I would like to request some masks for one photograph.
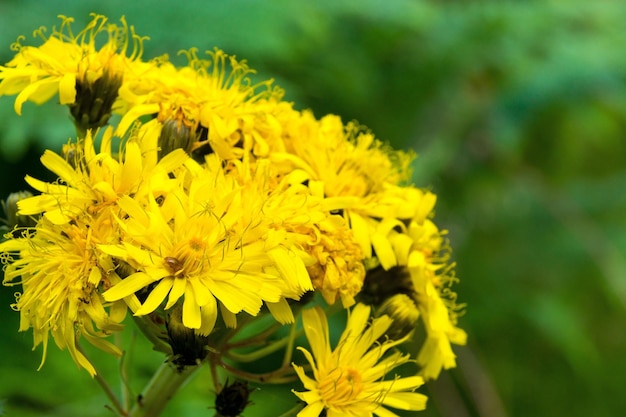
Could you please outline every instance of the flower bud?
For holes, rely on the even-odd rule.
[[[226,384],[215,398],[215,408],[217,412],[217,417],[235,417],[239,416],[250,402],[248,401],[249,395],[253,390],[249,389],[246,381],[236,381],[231,384],[229,384],[227,379]]]
[[[406,267],[393,267],[387,270],[379,266],[371,270],[367,271],[361,292],[359,296],[361,301],[366,304],[377,306],[381,304],[390,297],[396,294],[405,294],[410,295],[414,292],[410,273]]]
[[[18,202],[27,198],[32,197],[32,193],[28,191],[20,191],[9,194],[9,195],[2,204],[5,215],[5,220],[7,225],[11,230],[15,227],[30,227],[35,225],[35,220],[30,216],[18,215]]]
[[[414,330],[419,317],[419,311],[413,300],[407,294],[396,294],[386,299],[376,311],[376,316],[379,317],[385,315],[389,316],[394,321],[388,330],[386,336],[393,340],[398,340],[404,337]]]
[[[84,135],[88,129],[93,129],[105,126],[111,115],[113,105],[118,96],[118,90],[122,84],[123,78],[120,74],[114,74],[106,70],[102,76],[90,82],[86,74],[82,79],[77,78],[76,83],[76,98],[74,103],[69,105],[71,114],[74,119],[74,123],[80,135]]]
[[[159,159],[176,149],[182,148],[184,150],[189,153],[196,139],[196,135],[192,129],[181,121],[180,120],[168,119],[163,124],[158,141],[159,149]]]
[[[178,304],[172,311],[166,319],[166,326],[170,345],[173,352],[173,357],[172,362],[181,368],[188,366],[198,365],[208,354],[208,337],[197,334],[194,329],[191,329],[185,326],[182,321],[182,307]]]

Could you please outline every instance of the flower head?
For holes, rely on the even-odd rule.
[[[23,46],[19,43],[23,38],[19,39],[12,47],[18,52],[14,59],[0,68],[0,95],[18,94],[15,101],[15,111],[20,115],[23,103],[29,100],[39,104],[45,102],[58,93],[60,103],[69,105],[77,127],[84,132],[90,128],[103,126],[108,120],[126,72],[141,56],[143,38],[135,34],[133,28],[128,26],[122,17],[120,26],[108,23],[104,16],[93,14],[92,19],[85,28],[75,35],[71,28],[72,18],[61,16],[62,22],[59,29],[53,28],[51,36],[45,36],[43,28],[35,32],[45,41],[40,47]],[[109,36],[103,46],[98,46],[96,39],[103,33]],[[126,55],[129,47],[133,48],[129,56]]]
[[[192,148],[200,153],[216,152],[223,159],[240,158],[249,151],[266,157],[270,146],[268,142],[277,141],[280,129],[274,113],[291,108],[282,99],[282,90],[272,87],[272,79],[253,84],[249,76],[254,72],[245,61],[240,61],[217,48],[212,51],[207,51],[208,59],[202,59],[195,48],[184,52],[189,62],[187,66],[179,68],[167,61],[162,60],[153,68],[145,73],[129,74],[119,94],[125,106],[123,117],[117,129],[117,134],[121,135],[141,116],[155,114],[158,120],[163,123],[170,121],[183,125],[197,136]]]
[[[221,160],[214,155],[202,166],[189,159],[185,165],[189,169],[178,177],[179,187],[171,190],[161,201],[151,200],[144,206],[128,196],[120,200],[120,206],[128,215],[119,221],[122,231],[121,244],[100,246],[101,250],[132,265],[138,272],[129,276],[115,285],[104,294],[105,299],[112,301],[127,298],[132,299],[138,290],[152,286],[149,296],[135,312],[136,316],[149,314],[164,304],[164,309],[171,309],[180,299],[182,303],[182,324],[207,336],[212,330],[218,315],[218,306],[227,325],[232,327],[236,325],[235,315],[243,311],[253,316],[257,315],[264,302],[288,308],[284,299],[288,297],[297,299],[306,291],[312,289],[304,264],[286,244],[279,232],[272,229],[263,213],[265,195],[252,192],[223,171]]]
[[[302,112],[299,117],[285,121],[284,152],[275,152],[269,157],[286,171],[301,170],[306,174],[310,186],[319,188],[326,199],[325,204],[329,211],[342,213],[362,250],[364,260],[375,257],[387,269],[398,264],[389,238],[390,231],[414,217],[420,208],[421,190],[401,185],[410,175],[410,163],[414,156],[409,152],[395,151],[377,139],[368,131],[353,123],[343,124],[338,116],[327,116],[318,121],[308,112]]]
[[[389,352],[389,350],[406,339],[378,341],[393,323],[389,317],[383,316],[370,320],[370,308],[362,304],[357,304],[351,311],[344,331],[334,350],[330,346],[328,322],[324,311],[319,307],[303,310],[303,326],[312,351],[299,347],[312,367],[312,377],[308,376],[302,366],[293,365],[304,386],[309,391],[293,393],[308,404],[297,417],[318,417],[324,409],[328,417],[352,416],[356,417],[377,416],[388,417],[397,415],[385,407],[390,407],[405,410],[421,410],[425,408],[426,397],[413,391],[423,383],[423,379],[417,376],[407,377],[396,376],[392,379],[384,380],[385,376],[395,368],[409,362],[409,357],[399,352]]]
[[[250,187],[258,187],[255,192],[268,195],[263,207],[263,213],[267,216],[272,228],[286,233],[285,237],[297,247],[303,256],[314,288],[320,292],[329,305],[341,298],[343,306],[348,307],[354,304],[354,298],[361,289],[365,275],[362,251],[344,217],[329,212],[325,204],[323,193],[305,184],[303,173],[297,170],[286,174],[281,174],[268,159],[258,159],[253,170],[249,163],[238,163],[230,161],[239,174],[241,182]]]
[[[27,176],[26,181],[42,194],[22,200],[18,203],[19,215],[30,215],[42,213],[52,222],[56,224],[67,223],[85,213],[103,216],[110,216],[117,213],[117,201],[123,196],[133,195],[135,199],[144,198],[150,193],[158,195],[165,192],[169,186],[168,173],[180,166],[188,158],[182,150],[170,153],[167,157],[156,163],[157,151],[155,147],[144,149],[138,140],[128,140],[116,156],[112,151],[112,129],[107,129],[103,136],[100,152],[96,152],[91,132],[81,141],[74,145],[69,145],[64,157],[48,150],[40,157],[43,165],[58,176],[57,182],[49,183]]]
[[[111,149],[111,130],[102,137],[101,151],[96,153],[91,134],[77,144],[68,147],[65,158],[47,150],[42,157],[43,164],[58,176],[58,180],[50,184],[27,176],[27,181],[42,194],[18,200],[18,215],[27,216],[41,215],[34,227],[15,229],[0,246],[5,269],[4,285],[23,285],[14,308],[21,313],[21,330],[34,329],[35,346],[43,342],[45,354],[50,333],[59,347],[66,348],[78,364],[94,374],[94,368],[77,348],[76,335],[83,337],[96,346],[116,354],[121,352],[101,338],[120,329],[119,323],[125,314],[126,306],[123,302],[107,302],[102,297],[102,291],[121,279],[115,273],[115,260],[98,248],[119,242],[120,230],[115,219],[121,215],[119,204],[120,197],[132,195],[139,201],[145,199],[148,194],[163,192],[169,180],[168,173],[188,158],[183,151],[172,153],[156,164],[156,148],[152,159],[149,152],[142,152],[138,141],[128,141],[117,156],[113,156]],[[111,306],[111,312],[107,313],[107,306]]]
[[[44,347],[42,365],[45,360],[50,334],[61,349],[67,348],[76,363],[94,375],[95,369],[77,347],[78,338],[83,337],[96,346],[108,352],[119,355],[120,351],[113,344],[101,339],[121,329],[120,321],[124,318],[126,309],[123,303],[106,303],[100,293],[100,287],[108,283],[107,273],[112,269],[108,259],[102,259],[96,249],[97,245],[108,239],[109,229],[95,218],[86,218],[62,225],[53,224],[43,216],[35,227],[23,230],[21,237],[10,239],[0,244],[0,253],[5,264],[4,285],[21,285],[22,291],[16,294],[14,309],[20,312],[20,331],[33,329],[35,347],[41,343]]]
[[[456,366],[456,357],[452,350],[451,344],[466,345],[467,334],[457,326],[457,316],[459,311],[463,306],[456,305],[456,293],[450,288],[457,280],[454,276],[453,265],[449,263],[449,248],[442,234],[434,223],[430,219],[426,219],[421,222],[415,221],[411,222],[408,233],[412,238],[414,243],[408,258],[408,269],[411,275],[414,298],[426,331],[426,340],[417,358],[417,362],[422,366],[421,374],[427,379],[436,379],[442,369],[449,369]]]

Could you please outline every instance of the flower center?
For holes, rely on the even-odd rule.
[[[174,256],[168,256],[163,259],[166,268],[170,271],[173,276],[182,277],[185,275],[192,274],[203,268],[205,261],[205,254],[206,242],[200,237],[194,236],[180,243],[173,251]]]
[[[190,249],[196,252],[200,252],[204,249],[205,245],[205,243],[202,239],[195,237],[194,237],[189,240],[189,245]]]
[[[320,381],[319,390],[321,396],[329,406],[340,406],[357,398],[363,388],[360,372],[351,368],[335,368],[323,378]]]

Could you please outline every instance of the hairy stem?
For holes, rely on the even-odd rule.
[[[181,369],[169,362],[165,362],[161,366],[139,396],[136,403],[129,413],[127,417],[158,417],[176,393],[184,384],[199,366],[187,366]]]

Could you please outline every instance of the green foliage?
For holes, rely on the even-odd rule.
[[[0,59],[5,63],[11,56],[8,46],[20,33],[28,36],[36,26],[57,24],[56,14],[74,15],[80,26],[94,10],[115,20],[123,13],[140,34],[150,34],[145,53],[149,58],[167,51],[175,61],[177,50],[196,46],[202,50],[216,46],[247,60],[262,78],[274,77],[298,108],[312,108],[316,114],[335,113],[361,122],[397,147],[413,147],[420,155],[414,170],[415,183],[433,187],[438,195],[438,224],[447,226],[460,275],[459,301],[469,304],[460,326],[469,330],[469,348],[459,350],[459,368],[428,387],[429,409],[422,415],[523,416],[533,415],[618,416],[626,407],[621,390],[626,382],[626,334],[624,330],[626,298],[625,168],[626,98],[626,5],[622,2],[547,2],[325,1],[313,2],[295,1],[165,2],[156,9],[151,1],[115,2],[4,2],[0,19]],[[63,352],[51,348],[46,366],[35,374],[39,354],[30,352],[30,334],[16,334],[18,318],[6,308],[0,346],[3,376],[0,389],[8,416],[82,415],[91,403],[95,415],[107,415],[104,398]],[[23,187],[19,182],[26,172],[35,176],[41,170],[36,156],[44,146],[58,149],[73,133],[67,110],[51,103],[40,108],[28,103],[21,118],[14,115],[11,97],[0,99],[0,143],[5,168],[4,195]],[[199,374],[171,407],[172,415],[190,415],[206,408],[206,393]],[[12,290],[1,288],[2,306],[11,303]]]

